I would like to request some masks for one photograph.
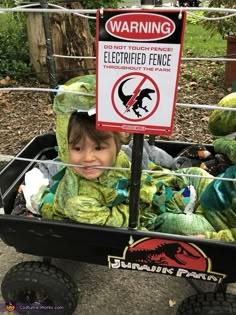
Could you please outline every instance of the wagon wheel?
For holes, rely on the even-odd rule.
[[[191,296],[185,299],[180,305],[177,312],[177,315],[223,315],[236,314],[236,295],[226,293],[214,292],[206,292],[208,293],[199,294]]]
[[[12,303],[16,304],[16,309],[18,313],[23,313],[29,315],[44,314],[67,315],[71,315],[77,306],[78,300],[78,289],[71,277],[66,273],[57,267],[40,262],[34,262],[22,262],[11,268],[4,277],[1,287],[2,295],[6,303]],[[22,310],[25,306],[27,309]]]

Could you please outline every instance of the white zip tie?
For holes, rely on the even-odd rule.
[[[182,18],[183,9],[184,8],[180,7],[180,11],[178,17],[179,20],[183,19]]]
[[[100,14],[101,18],[103,18],[104,10],[103,6],[101,9],[100,7]]]
[[[40,164],[50,164],[62,166],[67,166],[73,167],[84,168],[87,166],[83,166],[78,164],[66,163],[57,161],[49,160],[43,160],[35,159],[25,158],[9,155],[1,155],[0,153],[0,159],[4,157],[6,162],[7,161],[16,160],[23,161],[32,162]],[[199,175],[193,174],[187,174],[179,173],[172,171],[160,171],[145,169],[141,171],[143,172],[150,173],[150,174],[171,175],[182,176],[196,178],[217,179],[227,181],[236,181],[236,179],[230,178],[215,177],[210,175],[210,176]],[[96,166],[92,168],[94,168],[98,169],[113,170],[123,171],[127,172],[132,170],[129,168],[110,167],[106,166]]]

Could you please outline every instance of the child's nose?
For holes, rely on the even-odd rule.
[[[86,149],[88,150],[84,150],[83,155],[84,162],[85,161],[90,161],[94,160],[94,154],[93,150],[92,150]]]

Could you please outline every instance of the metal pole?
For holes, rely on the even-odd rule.
[[[145,9],[152,9],[155,5],[155,0],[141,0],[141,7]]]
[[[52,41],[52,37],[50,23],[50,19],[48,13],[42,13],[43,19],[43,23],[45,36],[47,52],[47,59],[46,57],[48,73],[49,81],[50,88],[54,89],[57,88],[58,84],[56,77],[56,68],[55,64],[53,46]],[[40,4],[43,9],[48,9],[48,1],[46,0],[40,0]],[[54,99],[54,93],[50,93],[51,99],[52,103]]]
[[[131,179],[130,190],[129,211],[129,228],[133,229],[137,228],[138,224],[139,210],[139,199],[140,191],[141,177],[142,165],[143,147],[144,135],[142,134],[134,134],[133,139],[132,159],[131,170]]]

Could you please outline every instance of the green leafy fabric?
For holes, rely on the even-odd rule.
[[[213,144],[214,145],[214,149],[216,153],[220,153],[225,155],[234,163],[236,163],[236,140],[227,138],[218,138],[220,139],[216,139]]]
[[[129,219],[129,200],[130,178],[130,172],[119,170],[107,170],[96,180],[87,180],[75,174],[71,169],[67,167],[64,175],[59,184],[52,204],[44,202],[41,210],[43,217],[52,219],[64,219],[82,223],[105,225],[120,227],[127,227]],[[199,178],[192,179],[188,181],[181,176],[172,175],[170,171],[168,174],[157,174],[151,175],[146,173],[142,173],[141,180],[141,186],[139,204],[139,228],[149,230],[188,235],[192,229],[191,234],[196,232],[199,234],[206,230],[215,231],[203,216],[195,214],[189,215],[184,214],[185,206],[184,198],[181,194],[181,189],[191,182],[197,187],[197,195],[207,186],[210,180],[204,180],[205,184],[199,184]],[[122,168],[130,168],[130,163],[125,153],[121,151],[118,155],[115,167]],[[202,175],[205,171],[198,168],[183,170],[185,172],[194,172]]]
[[[213,135],[218,136],[224,136],[232,133],[236,131],[236,111],[224,110],[219,110],[217,109],[212,112],[209,118],[208,127],[209,130]],[[219,106],[224,107],[236,108],[236,92],[229,94],[222,99],[218,104]]]
[[[226,178],[230,178],[235,179],[235,181],[228,181],[224,180],[216,179],[210,183],[202,193],[200,197],[200,203],[204,210],[204,215],[218,233],[206,233],[206,237],[225,240],[232,238],[236,241],[235,235],[236,228],[236,164],[227,169],[225,173],[222,174],[218,177]]]
[[[56,136],[59,149],[59,158],[64,162],[68,163],[69,161],[68,150],[67,131],[69,119],[73,111],[78,110],[89,110],[96,107],[95,96],[96,86],[95,75],[87,75],[85,76],[77,77],[70,80],[63,85],[60,86],[59,91],[57,95],[54,100],[53,109],[56,115]],[[80,92],[81,95],[77,94],[63,93],[63,91],[71,91]],[[84,93],[90,95],[83,95]]]

